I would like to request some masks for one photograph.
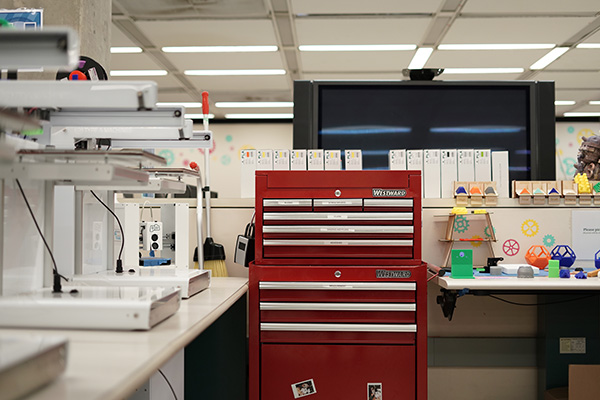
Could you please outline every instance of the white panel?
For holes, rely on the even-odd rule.
[[[108,77],[112,81],[152,81],[157,83],[160,89],[164,89],[166,87],[180,87],[179,81],[170,75],[166,76],[139,77]]]
[[[170,46],[183,46],[200,45],[204,46],[217,45],[276,45],[277,43],[272,21],[266,19],[260,20],[210,20],[168,21],[140,21],[136,24],[140,29],[157,47]]]
[[[341,19],[296,19],[296,27],[299,45],[332,44],[418,44],[426,30],[430,20],[429,18],[411,19]],[[363,54],[368,58],[368,52]]]
[[[188,78],[199,90],[216,91],[229,91],[233,92],[246,91],[256,91],[285,90],[290,89],[287,76],[284,75],[280,76],[189,76]]]
[[[203,53],[188,53],[184,54],[178,53],[165,53],[165,56],[181,71],[194,69],[284,69],[280,52],[268,52],[266,53],[215,53],[211,54]]]
[[[432,13],[436,11],[442,2],[441,0],[398,1],[396,0],[376,0],[367,2],[359,0],[291,0],[292,9],[294,14],[337,14],[342,13],[355,14],[362,13],[366,14],[379,13]]]
[[[303,74],[303,79],[346,79],[377,80],[407,80],[401,73],[400,69],[396,72],[348,72],[307,72]]]
[[[549,71],[547,72],[542,72],[536,75],[535,79],[540,80],[552,80],[556,81],[556,88],[580,88],[584,89],[591,88],[600,88],[600,75],[597,71],[593,72],[561,72]]]
[[[460,18],[456,20],[444,38],[443,43],[451,44],[466,43],[552,43],[559,44],[566,40],[588,24],[593,21],[593,18],[558,18]]]
[[[528,13],[548,14],[561,12],[564,13],[586,12],[597,13],[599,8],[597,2],[593,0],[571,0],[567,1],[561,0],[506,0],[500,1],[478,0],[468,0],[462,11],[465,13],[505,13],[509,14]]]
[[[527,68],[547,53],[547,50],[489,51],[443,51],[439,50],[434,52],[426,64],[426,67],[433,68],[466,68],[493,67],[514,68],[516,67]]]
[[[75,248],[75,194],[73,186],[55,186],[54,190],[55,194],[54,201],[54,231],[53,246],[55,259],[56,259],[59,272],[67,276],[74,274],[74,266],[75,260],[74,256]]]
[[[400,72],[402,68],[407,68],[415,52],[416,51],[391,51],[389,52],[300,52],[303,68],[306,71],[340,71],[344,72],[355,71],[359,72],[374,71],[396,71]]]
[[[165,69],[153,61],[153,59],[144,53],[138,53],[134,54],[110,54],[110,70],[160,70]],[[147,77],[151,80],[152,80],[152,77]]]
[[[597,72],[600,68],[600,49],[573,49],[564,54],[564,55],[550,65],[549,69],[572,69],[583,70],[588,69]]]
[[[441,73],[443,74],[435,80],[452,81],[459,81],[463,80],[468,81],[474,80],[485,81],[498,81],[515,80],[519,78],[520,74],[445,74]],[[537,77],[534,79],[538,79]]]
[[[18,188],[14,180],[4,180],[4,227],[4,239],[2,256],[4,269],[3,274],[3,295],[10,295],[42,288],[43,284],[43,274],[45,251],[44,245]],[[44,231],[44,182],[20,181],[40,228]]]
[[[98,272],[106,269],[108,265],[107,256],[108,243],[106,241],[107,214],[113,218],[103,206],[88,192],[84,192],[83,215],[82,227],[83,267],[83,274]],[[106,192],[94,192],[102,201],[107,204]]]

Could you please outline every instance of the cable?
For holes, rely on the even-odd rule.
[[[58,272],[56,261],[52,252],[41,230],[26,196],[22,187],[19,180],[15,179],[21,194],[32,218],[36,228],[51,258],[53,266],[53,271],[56,278],[56,276],[60,277],[54,281],[54,292],[61,292],[60,282],[60,278],[64,279],[65,281],[69,281]]]
[[[427,282],[431,281],[433,279],[439,275],[439,272],[436,273],[432,275],[432,276],[428,278]]]
[[[122,265],[122,259],[121,259],[124,247],[124,231],[121,224],[120,220],[114,212],[95,194],[93,190],[90,190],[90,192],[96,199],[99,202],[111,213],[116,220],[119,226],[119,228],[121,232],[121,245],[117,261],[117,267],[116,272],[123,272]]]
[[[492,298],[509,304],[521,306],[542,306],[570,302],[584,299],[596,296],[598,296],[598,294],[594,294],[571,299],[557,301],[544,303],[519,303],[511,301],[498,297],[494,295],[489,294],[485,296],[488,296]]]
[[[146,204],[150,203],[149,202],[149,200],[146,200],[143,204],[142,208],[140,212],[140,219],[143,220],[143,215]],[[153,210],[152,206],[149,207],[150,211],[150,219],[154,221],[153,214]]]
[[[175,400],[178,400],[176,393],[173,387],[168,379],[165,375],[161,370],[162,369],[158,369],[158,371],[162,376],[168,385],[171,390],[172,393]]]

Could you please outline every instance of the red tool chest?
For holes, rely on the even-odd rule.
[[[418,171],[256,171],[256,238],[255,261],[250,267],[249,313],[250,359],[250,400],[280,400],[308,397],[312,399],[427,400],[427,356],[426,269],[421,260],[421,177]]]

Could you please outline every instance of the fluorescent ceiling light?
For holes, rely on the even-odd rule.
[[[185,116],[186,119],[203,119],[204,115],[205,114],[197,113],[186,113]],[[208,114],[208,118],[211,119],[213,119],[214,118],[214,114]]]
[[[225,119],[293,119],[293,113],[279,113],[261,114],[257,113],[255,114],[225,114]]]
[[[182,106],[188,108],[201,108],[203,103],[199,102],[157,102],[156,104],[159,106]]]
[[[110,72],[110,76],[119,76],[123,77],[132,76],[163,76],[167,75],[167,70],[112,70]]]
[[[416,52],[408,67],[410,69],[419,69],[423,68],[431,55],[433,51],[433,48],[419,48]]]
[[[538,70],[544,68],[553,62],[569,50],[569,47],[557,47],[552,50],[545,55],[532,65],[530,67],[531,70]]]
[[[520,73],[524,72],[524,68],[445,68],[443,73],[446,74],[490,74],[513,73]]]
[[[140,53],[142,52],[142,48],[133,46],[134,47],[111,47],[110,49],[110,53],[114,54],[119,53]]]
[[[600,43],[581,43],[577,45],[576,48],[591,49],[600,49]]]
[[[418,46],[411,44],[382,44],[380,45],[301,45],[298,47],[300,51],[371,51],[400,51],[415,50]]]
[[[286,71],[282,69],[257,69],[253,70],[185,70],[184,73],[185,75],[196,76],[238,76],[261,75],[285,75]]]
[[[162,51],[168,53],[212,53],[235,52],[274,52],[278,51],[278,46],[274,45],[262,46],[172,46],[162,47]]]
[[[221,108],[286,108],[293,107],[295,103],[291,102],[216,102],[214,106]]]
[[[542,49],[552,49],[557,45],[553,44],[441,44],[438,46],[438,50],[509,50]]]
[[[600,101],[589,101],[589,104],[592,105],[600,105]]]
[[[600,117],[600,112],[567,112],[563,114],[566,117]]]
[[[566,106],[575,105],[576,103],[576,101],[566,100],[557,100],[554,102],[555,106]]]

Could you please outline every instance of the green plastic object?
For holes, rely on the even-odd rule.
[[[560,264],[559,260],[549,260],[548,267],[548,277],[551,278],[559,278],[560,270]]]
[[[473,272],[473,249],[467,250],[451,250],[451,277],[455,279],[474,279]]]

